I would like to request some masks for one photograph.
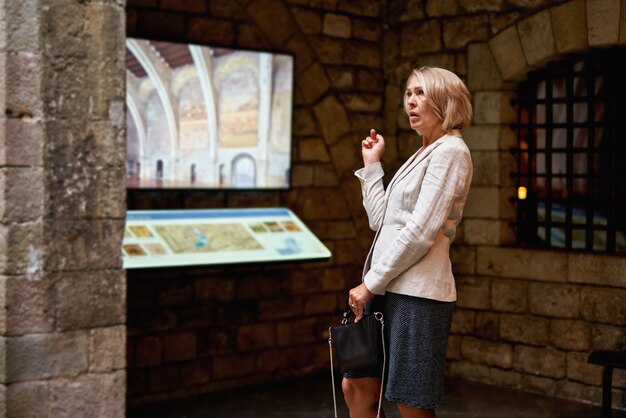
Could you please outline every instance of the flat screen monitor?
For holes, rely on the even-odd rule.
[[[294,63],[293,55],[261,51],[256,51],[128,38],[126,42],[127,88],[126,100],[127,110],[127,187],[132,189],[288,189],[290,185]]]

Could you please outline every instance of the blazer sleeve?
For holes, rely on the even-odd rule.
[[[385,200],[385,191],[383,182],[384,172],[381,163],[378,162],[355,171],[355,176],[360,180],[363,199],[363,205],[367,214],[370,228],[374,231],[377,231],[382,223]]]
[[[471,157],[467,148],[453,147],[434,150],[423,180],[416,204],[404,228],[401,229],[393,241],[381,254],[377,261],[364,276],[365,285],[373,294],[384,294],[388,283],[417,262],[426,255],[434,243],[438,232],[448,218],[456,201],[467,193],[472,170]]]

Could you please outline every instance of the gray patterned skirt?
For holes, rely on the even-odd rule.
[[[366,307],[366,312],[383,311],[385,326],[385,339],[387,351],[387,364],[385,382],[385,397],[389,401],[423,409],[437,408],[442,402],[444,370],[447,341],[451,325],[454,302],[444,302],[387,292],[385,296],[376,296]],[[345,374],[348,378],[371,377],[380,377],[382,365]]]

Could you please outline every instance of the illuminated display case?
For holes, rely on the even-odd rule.
[[[330,258],[331,252],[304,224],[293,212],[286,208],[257,208],[249,209],[178,210],[127,211],[123,243],[124,269],[178,266],[236,264],[243,263],[293,261],[302,260],[322,260]]]

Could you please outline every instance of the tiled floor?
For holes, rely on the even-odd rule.
[[[308,379],[208,395],[202,397],[132,409],[128,411],[127,418],[313,418],[324,417],[333,418],[330,377],[317,376]],[[601,412],[599,407],[526,393],[518,391],[458,380],[453,380],[446,383],[446,395],[444,404],[438,411],[438,418],[600,418]],[[347,418],[348,414],[340,394],[338,391],[339,418]],[[393,405],[385,404],[387,418],[400,418],[399,414]],[[613,410],[613,418],[626,418],[626,411]]]

